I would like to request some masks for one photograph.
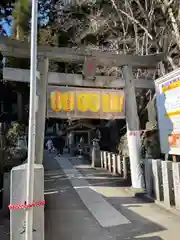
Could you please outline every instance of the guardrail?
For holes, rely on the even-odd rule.
[[[129,171],[130,167],[129,166],[129,162],[127,157],[122,157],[118,154],[117,154],[110,152],[104,151],[100,151],[101,168],[103,168],[114,174],[118,174],[124,178],[125,179],[127,179],[129,175]]]
[[[145,159],[144,162],[145,181],[147,193],[150,197],[153,197],[160,202],[164,203],[167,207],[174,207],[178,210],[180,210],[180,163],[177,162],[165,161],[158,159]]]

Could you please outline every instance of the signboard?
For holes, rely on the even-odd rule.
[[[160,135],[160,139],[161,149],[162,153],[169,154],[180,155],[180,69],[178,69],[167,75],[155,81],[157,101],[156,102],[157,104],[158,120]]]
[[[86,119],[84,118],[99,119],[120,119],[125,117],[124,106],[124,91],[120,90],[108,90],[100,89],[78,88],[67,87],[53,86],[48,86],[47,107],[47,113],[48,117],[53,118],[79,118]]]

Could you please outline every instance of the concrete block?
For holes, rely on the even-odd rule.
[[[162,184],[163,184],[162,180],[162,176],[161,161],[160,159],[153,159],[152,162],[152,167],[153,181],[153,185],[155,197],[156,200],[161,201],[164,199],[163,192],[163,188]]]
[[[164,202],[167,207],[171,207],[169,206],[174,205],[174,201],[173,184],[172,167],[172,162],[170,161],[163,161],[161,162],[162,170],[162,174],[163,186]]]
[[[174,194],[175,202],[175,206],[177,210],[180,210],[180,164],[179,162],[177,163],[172,163],[173,176]]]
[[[112,153],[108,152],[108,169],[111,173],[112,171]]]
[[[105,151],[103,152],[104,158],[104,167],[107,171],[108,167],[108,165],[107,162],[108,164],[107,152]]]
[[[12,169],[11,174],[11,179],[10,204],[14,205],[23,204],[24,204],[26,199],[26,176],[27,164],[26,164],[18,166]],[[25,219],[25,215],[26,211],[22,209],[21,210],[17,210],[15,211],[11,210],[10,213],[10,239],[12,240],[16,240],[25,239],[26,224]],[[33,208],[33,240],[44,240],[44,206],[39,206],[41,207],[37,207]],[[44,201],[44,171],[43,166],[39,164],[35,164],[34,179],[34,202]]]
[[[116,154],[112,154],[112,170],[113,174],[116,174],[117,172],[117,155]]]
[[[144,163],[145,165],[145,182],[147,194],[150,196],[152,196],[153,190],[153,181],[152,166],[152,159],[145,159]]]

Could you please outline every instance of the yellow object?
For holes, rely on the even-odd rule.
[[[102,96],[102,109],[104,113],[106,113],[110,112],[110,94],[108,93],[104,94]]]
[[[169,112],[164,115],[166,118],[175,116],[179,116],[180,114],[180,110],[176,110],[178,111],[170,112]]]
[[[88,111],[88,103],[89,105],[88,100],[88,94],[84,93],[77,93],[77,107],[78,111],[84,112]]]
[[[108,93],[94,92],[92,91],[88,92],[72,91],[73,90],[65,92],[55,91],[54,91],[50,93],[50,106],[53,111],[56,112],[64,111],[65,112],[70,112],[77,109],[77,110],[81,112],[85,112],[89,111],[93,113],[97,113],[101,111],[103,112],[101,113],[121,113],[124,109],[124,97],[119,94],[115,92]],[[76,97],[75,99],[75,95],[76,93]]]
[[[166,86],[162,87],[162,92],[164,93],[170,90],[180,87],[180,81],[176,81],[174,82],[173,82]]]
[[[60,97],[60,92],[56,91],[52,92],[51,91],[50,98],[50,105],[52,110],[56,112],[59,112],[61,110]]]
[[[110,94],[106,93],[108,94],[103,94],[102,99],[102,105],[103,111],[104,113],[115,112],[121,112],[123,111],[124,101],[124,97],[117,94],[111,93],[113,94]]]
[[[119,112],[122,112],[124,108],[124,96],[119,96]]]
[[[61,110],[65,111],[66,112],[71,112],[74,108],[75,103],[74,98],[74,93],[72,92],[65,92],[60,94]]]
[[[58,91],[54,91],[56,92],[51,92],[50,97],[50,105],[53,111],[57,112],[64,111],[66,112],[71,111],[74,109],[74,93],[70,92],[66,92],[62,93]]]
[[[89,110],[92,112],[99,112],[101,103],[100,100],[101,100],[100,98],[100,94],[94,93],[89,93],[88,100],[89,106]]]

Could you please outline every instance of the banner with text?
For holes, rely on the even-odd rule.
[[[156,80],[155,79],[156,95],[156,101],[158,117],[159,132],[160,138],[161,152],[165,154],[180,155],[180,69],[178,69],[171,72]]]
[[[52,118],[71,118],[75,119],[79,118],[104,119],[121,119],[125,117],[125,98],[124,91],[120,90],[83,88],[68,87],[52,86],[48,86],[47,97],[47,117]]]

